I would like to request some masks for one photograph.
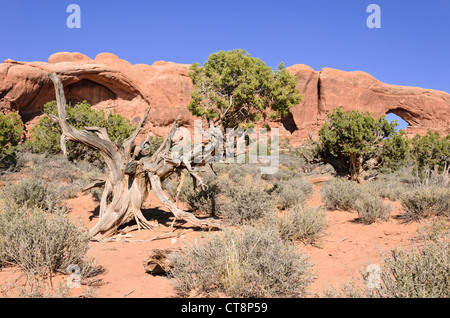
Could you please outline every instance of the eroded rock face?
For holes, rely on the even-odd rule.
[[[188,125],[194,120],[186,107],[190,99],[190,92],[193,87],[191,80],[187,75],[189,71],[189,65],[185,65],[165,62],[155,62],[152,66],[142,64],[134,65],[109,53],[103,53],[92,59],[79,53],[63,53],[51,55],[48,63],[40,62],[19,62],[8,60],[0,65],[0,109],[5,112],[15,111],[20,114],[27,128],[31,127],[42,113],[43,105],[47,102],[55,99],[54,86],[47,74],[54,72],[60,77],[65,88],[66,99],[70,105],[79,101],[86,100],[97,109],[103,109],[107,111],[116,111],[137,124],[148,108],[149,102],[152,107],[147,125],[143,131],[147,133],[152,132],[159,135],[165,134],[176,117],[180,114],[182,122]]]
[[[366,73],[358,71],[348,72],[329,68],[325,68],[320,71],[316,72],[306,65],[295,65],[288,68],[289,72],[298,78],[298,87],[304,96],[303,100],[300,105],[295,106],[291,111],[297,129],[293,133],[293,137],[301,139],[306,137],[311,133],[316,133],[324,123],[327,111],[332,112],[334,108],[341,107],[346,111],[355,110],[370,111],[376,118],[389,113],[393,113],[401,117],[410,125],[407,130],[407,134],[426,133],[428,129],[439,132],[444,135],[448,134],[450,130],[450,95],[445,92],[435,90],[384,84]]]
[[[115,110],[137,124],[146,111],[149,103],[152,107],[148,121],[143,131],[144,134],[165,135],[176,117],[180,114],[183,125],[192,129],[194,118],[187,109],[193,85],[188,75],[189,65],[166,62],[156,62],[152,65],[138,64],[134,65],[110,53],[99,54],[93,59],[80,53],[60,52],[49,57],[48,62],[20,62],[8,60],[0,64],[0,109],[4,112],[16,112],[20,114],[27,129],[34,125],[42,114],[43,105],[47,102],[55,99],[54,86],[47,74],[54,72],[61,78],[65,88],[66,97],[69,103],[86,100],[97,109]],[[317,71],[305,65],[295,65],[287,68],[289,72],[297,77],[299,90],[303,95],[303,101],[292,109],[290,115],[279,123],[272,123],[271,127],[279,124],[283,133],[294,141],[304,140],[311,134],[316,135],[325,120],[325,113],[341,106],[345,110],[368,110],[375,116],[380,116],[390,112],[397,114],[410,124],[409,133],[425,133],[428,128],[446,135],[450,131],[450,95],[445,92],[427,89],[389,85],[381,82],[364,72],[348,72],[327,68]]]

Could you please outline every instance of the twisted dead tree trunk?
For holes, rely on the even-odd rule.
[[[102,187],[104,188],[100,203],[99,221],[90,231],[91,236],[99,235],[105,237],[114,235],[120,226],[134,219],[139,228],[149,229],[153,226],[146,220],[141,211],[142,204],[149,191],[153,191],[161,202],[173,213],[176,218],[184,220],[196,226],[220,228],[221,224],[219,220],[211,218],[199,219],[192,214],[181,210],[166,196],[162,189],[161,182],[178,170],[186,169],[201,186],[205,186],[202,180],[195,172],[195,166],[204,165],[204,162],[193,164],[183,161],[174,163],[170,155],[174,144],[172,140],[179,123],[177,118],[162,145],[153,155],[149,155],[148,143],[144,142],[136,147],[135,140],[148,116],[150,108],[146,112],[133,134],[120,145],[111,141],[108,136],[105,128],[95,127],[87,127],[83,130],[76,129],[68,122],[65,97],[62,82],[54,72],[50,76],[55,86],[58,115],[51,118],[62,128],[61,145],[62,152],[66,154],[65,141],[73,141],[82,143],[96,150],[103,157],[108,169],[107,175],[87,188]]]

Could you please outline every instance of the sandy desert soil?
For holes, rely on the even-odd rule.
[[[103,267],[104,272],[95,278],[101,283],[93,288],[83,286],[79,289],[72,290],[74,296],[90,295],[103,298],[165,298],[176,297],[175,291],[169,279],[163,276],[153,276],[145,272],[143,262],[148,256],[148,251],[152,249],[181,247],[195,239],[202,240],[202,232],[197,230],[193,231],[189,224],[176,221],[172,229],[173,216],[159,202],[154,196],[149,196],[144,205],[144,215],[149,219],[157,221],[160,225],[151,230],[131,231],[128,236],[112,242],[91,242],[88,254],[97,260],[97,263]],[[312,295],[321,295],[324,288],[341,286],[354,277],[360,277],[360,273],[370,264],[380,264],[382,257],[380,251],[387,251],[399,246],[407,246],[417,233],[418,223],[403,223],[394,217],[402,211],[400,205],[394,202],[394,210],[389,221],[367,225],[357,222],[357,214],[344,211],[328,211],[328,226],[319,246],[308,246],[297,244],[300,249],[308,253],[312,261],[317,278],[310,288]],[[97,222],[96,209],[98,205],[90,195],[81,195],[67,201],[71,209],[70,215],[90,228]],[[322,206],[320,193],[321,183],[331,177],[326,175],[316,175],[308,178],[315,190],[308,200],[310,206]],[[18,272],[13,267],[0,271],[0,286],[9,281]],[[172,231],[174,235],[155,239],[155,237]],[[67,276],[61,276],[60,280],[67,279]]]

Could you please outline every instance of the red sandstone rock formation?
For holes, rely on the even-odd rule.
[[[145,134],[151,131],[156,134],[165,134],[176,117],[181,114],[183,123],[189,125],[194,119],[186,108],[190,98],[190,92],[193,86],[190,79],[187,75],[189,71],[189,65],[161,62],[155,62],[152,66],[141,64],[133,65],[109,53],[103,53],[92,59],[79,53],[63,53],[51,55],[48,63],[40,62],[19,62],[8,60],[0,65],[0,109],[5,112],[14,111],[20,114],[27,128],[33,125],[42,113],[43,105],[47,102],[55,99],[54,86],[47,74],[54,72],[60,77],[64,85],[66,97],[69,103],[86,100],[96,108],[118,112],[134,122],[138,123],[148,107],[147,100],[152,107],[148,123],[144,130]]]
[[[450,133],[450,95],[445,92],[415,87],[398,86],[385,84],[377,80],[370,75],[361,71],[347,72],[329,68],[325,68],[318,72],[305,65],[295,65],[288,68],[289,72],[298,78],[298,86],[304,97],[302,103],[291,109],[292,116],[290,120],[294,139],[307,137],[309,133],[316,133],[324,123],[326,111],[330,112],[337,107],[342,107],[345,111],[354,110],[370,111],[376,118],[389,113],[393,113],[404,119],[409,125],[407,134],[426,133],[428,129],[439,132],[444,135]]]
[[[54,87],[47,74],[55,72],[63,82],[67,99],[71,104],[85,99],[97,109],[114,110],[137,123],[145,112],[149,102],[152,108],[148,122],[143,130],[144,134],[152,133],[164,136],[175,118],[180,115],[185,126],[192,127],[194,118],[186,109],[193,86],[188,75],[189,65],[178,64],[167,62],[156,62],[152,65],[138,64],[134,65],[109,53],[103,53],[92,59],[82,54],[62,52],[50,56],[48,62],[19,62],[8,60],[0,64],[0,109],[4,112],[19,112],[28,130],[42,114],[43,105],[55,98]],[[345,110],[367,110],[378,116],[391,112],[397,114],[410,124],[409,133],[425,133],[427,129],[438,131],[442,134],[448,134],[450,130],[450,96],[447,92],[411,87],[405,87],[385,84],[362,72],[347,72],[326,68],[318,72],[305,65],[294,65],[287,69],[298,78],[298,86],[303,96],[301,104],[294,107],[289,116],[278,123],[286,135],[297,141],[303,140],[313,133],[317,133],[324,121],[326,112],[340,106]]]

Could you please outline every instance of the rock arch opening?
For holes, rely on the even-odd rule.
[[[116,99],[117,95],[107,87],[103,85],[88,79],[83,79],[79,81],[67,86],[65,92],[68,101],[77,102],[84,100],[88,102],[93,105],[106,100]]]
[[[400,129],[406,130],[410,125],[410,123],[408,119],[411,115],[403,110],[399,109],[393,109],[395,110],[391,110],[386,113],[386,118],[388,121],[392,121],[396,120],[398,124],[396,130],[402,130]]]

